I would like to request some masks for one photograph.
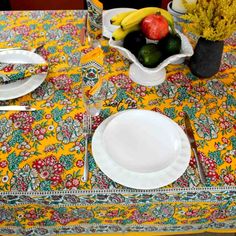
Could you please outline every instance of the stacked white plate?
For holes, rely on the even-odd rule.
[[[146,110],[132,110],[123,111],[111,116],[102,122],[93,135],[92,144],[92,151],[95,161],[99,167],[109,178],[118,183],[131,188],[140,189],[153,189],[165,186],[177,180],[185,171],[189,164],[191,152],[189,140],[180,126],[169,118],[159,113]]]
[[[43,73],[41,74],[37,74],[23,80],[19,80],[13,83],[6,84],[4,85],[0,85],[0,100],[7,100],[17,98],[22,96],[31,92],[41,85],[42,83],[45,79],[47,75],[47,73]],[[30,51],[22,50],[5,50],[1,51],[0,49],[0,62],[12,64],[18,64],[16,63],[27,64],[39,64],[46,63],[45,59],[44,58],[37,54]]]

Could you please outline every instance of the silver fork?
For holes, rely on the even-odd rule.
[[[87,114],[84,114],[83,117],[83,133],[85,140],[85,146],[84,163],[84,170],[83,174],[82,179],[83,182],[87,182],[88,180],[89,167],[88,162],[88,140],[92,132],[92,128],[91,115]]]

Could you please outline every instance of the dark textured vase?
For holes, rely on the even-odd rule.
[[[222,54],[223,53],[224,41],[213,41],[207,40],[203,38],[199,38],[199,39],[194,50],[194,53],[190,60],[189,66],[192,73],[198,77],[206,78],[212,76],[218,72],[221,64]]]

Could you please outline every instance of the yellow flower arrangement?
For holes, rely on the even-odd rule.
[[[185,6],[187,10],[186,14],[181,17],[190,23],[182,23],[183,26],[189,31],[201,37],[212,41],[223,40],[231,36],[234,31],[236,31],[236,0],[198,0],[196,4],[188,4],[186,0],[183,0]]]

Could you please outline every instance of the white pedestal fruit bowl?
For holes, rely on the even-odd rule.
[[[179,35],[181,39],[181,49],[179,54],[176,54],[171,56],[167,58],[163,61],[156,67],[154,68],[148,68],[143,66],[134,55],[130,51],[123,47],[123,41],[116,41],[112,40],[112,37],[109,41],[109,45],[112,47],[117,49],[121,54],[132,62],[130,66],[129,73],[130,78],[135,82],[142,85],[147,86],[155,86],[160,84],[165,81],[166,75],[166,71],[165,67],[170,64],[179,64],[183,63],[184,59],[187,57],[191,57],[193,54],[193,49],[187,37],[182,33],[177,30],[176,31]]]

